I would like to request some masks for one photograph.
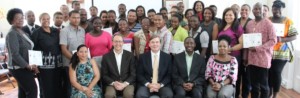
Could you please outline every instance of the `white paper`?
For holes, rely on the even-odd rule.
[[[126,43],[128,44],[123,44],[122,48],[125,50],[126,50],[130,52],[131,52],[131,43]]]
[[[243,48],[255,47],[258,46],[262,45],[262,37],[261,33],[253,33],[249,34],[243,34]]]
[[[284,36],[285,24],[275,23],[273,23],[273,25],[275,29],[276,36],[282,36],[283,37]]]
[[[185,51],[184,43],[182,42],[173,40],[172,47],[171,45],[172,49],[171,47],[171,53],[177,54],[182,52]]]
[[[29,57],[29,65],[32,65],[43,66],[42,53],[41,51],[29,50],[28,49]]]
[[[214,54],[218,54],[219,53],[218,46],[218,40],[213,40],[212,43],[212,49]]]
[[[112,35],[113,33],[112,32],[112,28],[110,27],[108,28],[103,28],[102,30],[107,32]]]
[[[91,54],[89,48],[88,49],[88,58],[91,58]],[[73,50],[72,53],[73,55],[76,51],[77,53],[77,50]]]

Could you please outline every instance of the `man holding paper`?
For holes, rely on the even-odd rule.
[[[261,33],[262,37],[261,39],[257,39],[257,40],[261,40],[262,44],[263,45],[253,47],[249,47],[251,48],[245,50],[244,60],[248,63],[247,64],[249,68],[251,84],[252,88],[251,95],[252,98],[268,98],[269,89],[268,84],[268,71],[271,66],[271,62],[273,50],[273,46],[275,45],[276,41],[276,36],[273,25],[272,24],[268,19],[264,18],[263,17],[263,5],[260,3],[256,3],[253,8],[253,13],[255,17],[255,19],[250,21],[247,26],[246,29],[246,33],[250,34],[255,33]],[[245,39],[244,42],[246,41]]]

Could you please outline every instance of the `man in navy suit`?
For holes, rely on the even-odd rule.
[[[171,69],[172,64],[171,57],[170,55],[161,51],[160,50],[161,43],[160,41],[160,37],[155,35],[150,38],[149,46],[151,49],[151,51],[140,55],[140,58],[137,67],[137,76],[138,90],[136,96],[136,98],[148,98],[152,95],[157,95],[161,98],[173,98],[173,93],[171,87],[171,77],[172,71],[171,73],[172,67]]]

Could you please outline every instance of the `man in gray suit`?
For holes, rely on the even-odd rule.
[[[204,57],[203,57],[198,54],[194,52],[195,44],[195,40],[191,37],[187,37],[184,42],[184,45],[186,49],[187,50],[179,54],[175,55],[173,63],[174,64],[172,72],[174,94],[175,94],[174,98],[185,98],[186,95],[190,96],[193,98],[202,98],[203,89],[202,91],[202,89],[205,82],[205,77],[206,63]]]

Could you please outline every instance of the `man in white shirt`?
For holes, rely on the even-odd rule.
[[[123,96],[123,98],[134,98],[134,87],[136,79],[135,59],[132,53],[123,49],[123,44],[124,44],[122,36],[117,34],[113,38],[113,43],[114,49],[108,53],[103,56],[102,63],[101,62],[102,67],[101,69],[105,91],[105,98],[117,98],[119,94]]]

